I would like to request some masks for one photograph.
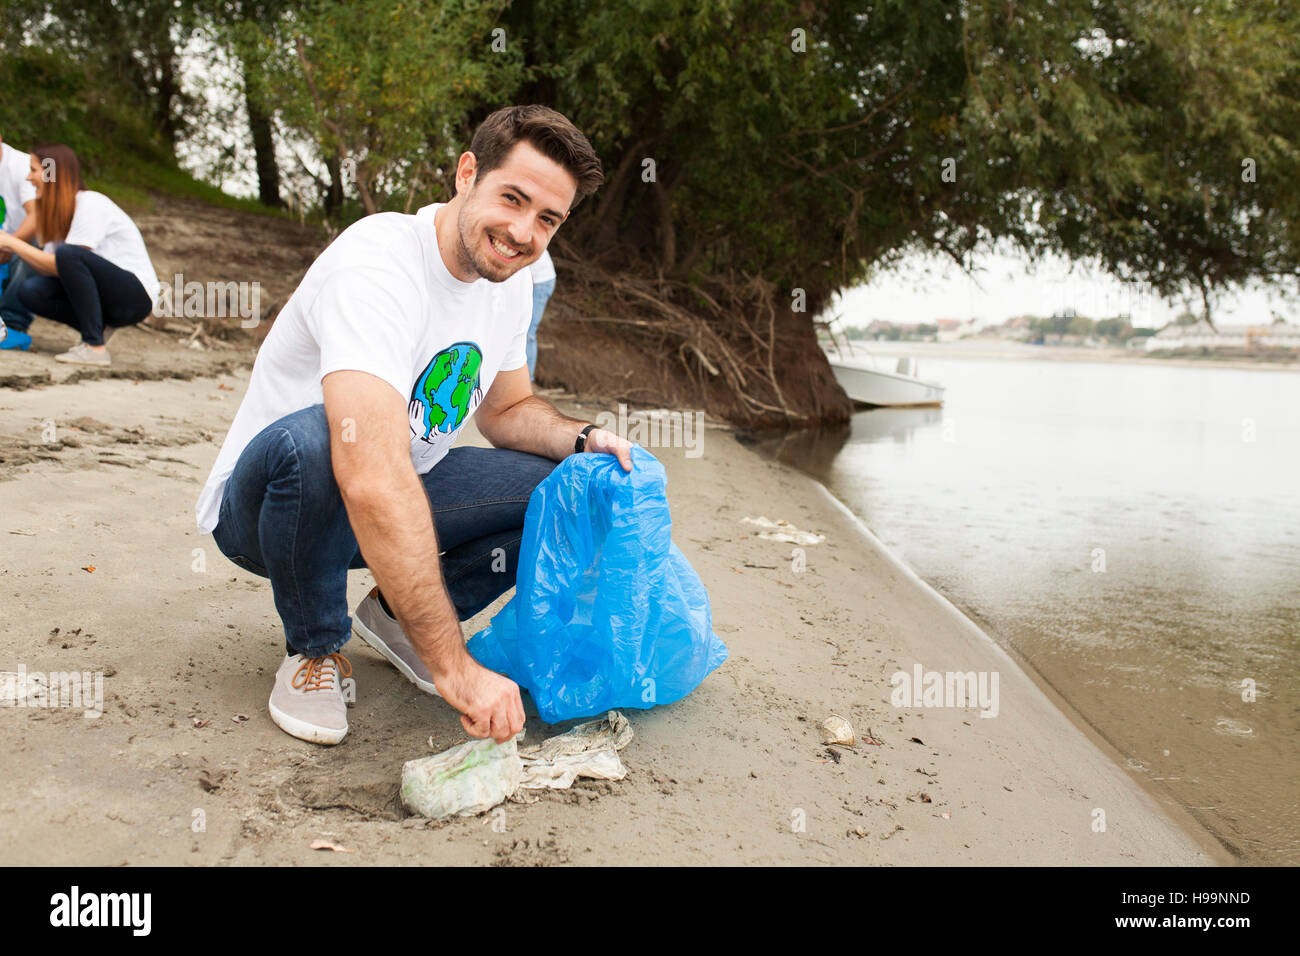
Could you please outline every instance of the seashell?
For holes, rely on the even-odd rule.
[[[848,720],[841,716],[832,714],[822,723],[823,739],[826,744],[838,744],[853,746],[855,741],[853,730]]]

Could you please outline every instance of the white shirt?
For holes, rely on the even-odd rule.
[[[530,267],[533,283],[537,284],[556,279],[556,274],[553,263],[548,250],[544,250],[542,254]]]
[[[138,278],[153,302],[157,304],[160,285],[140,232],[130,217],[108,197],[101,193],[83,189],[77,193],[74,215],[64,243],[84,246],[115,265],[133,274]],[[46,242],[45,251],[52,251],[58,243]]]
[[[331,372],[350,369],[368,372],[390,384],[408,405],[412,462],[418,475],[426,473],[444,456],[500,372],[526,366],[525,340],[532,313],[532,285],[527,268],[496,284],[483,277],[467,284],[451,275],[438,248],[434,217],[442,203],[424,207],[413,216],[390,211],[365,217],[344,230],[310,268],[277,317],[257,356],[247,391],[195,508],[199,530],[208,534],[217,525],[222,493],[243,449],[267,426],[287,414],[323,402],[322,379]]]
[[[35,187],[26,179],[30,172],[30,155],[14,149],[7,144],[0,144],[0,198],[4,203],[4,212],[0,228],[12,233],[21,225],[27,215],[24,204],[36,199]]]

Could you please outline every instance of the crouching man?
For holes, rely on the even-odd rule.
[[[516,683],[477,664],[466,650],[460,625],[514,585],[525,509],[532,491],[566,455],[581,452],[612,453],[630,471],[630,445],[616,434],[565,416],[531,391],[525,348],[533,301],[529,271],[574,207],[604,181],[599,160],[586,137],[560,113],[541,106],[517,106],[495,112],[484,121],[457,162],[454,199],[406,215],[390,212],[366,217],[342,232],[308,270],[259,350],[249,386],[195,510],[201,532],[211,532],[222,553],[238,566],[269,579],[287,645],[269,700],[270,716],[286,733],[315,743],[339,744],[348,730],[342,682],[352,668],[340,652],[354,630],[410,680],[456,707],[468,734],[503,741],[523,728],[524,712]],[[349,618],[346,593],[348,570],[369,567],[378,585]],[[493,448],[449,447],[471,416]]]

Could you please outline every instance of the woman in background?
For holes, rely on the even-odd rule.
[[[109,365],[111,361],[104,342],[113,329],[137,323],[152,312],[159,285],[141,235],[132,220],[107,196],[85,188],[77,157],[69,147],[58,144],[38,147],[31,153],[29,180],[36,189],[37,238],[44,246],[40,249],[0,233],[0,248],[21,257],[37,274],[24,279],[18,291],[19,300],[31,311],[80,330],[82,342],[55,358],[63,363]]]

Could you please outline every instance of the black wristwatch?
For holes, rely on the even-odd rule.
[[[574,450],[576,454],[584,452],[588,434],[598,426],[594,424],[589,424],[582,429],[575,442]]]

